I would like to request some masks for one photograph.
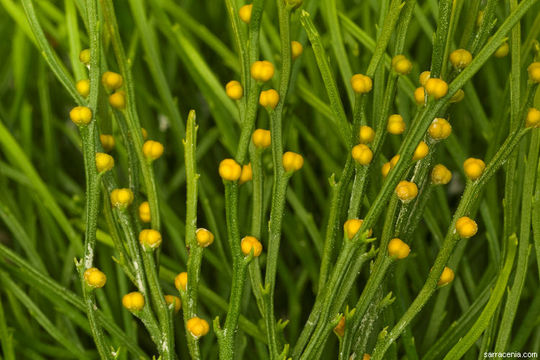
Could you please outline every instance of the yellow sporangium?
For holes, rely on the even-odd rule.
[[[90,89],[90,81],[87,79],[83,79],[76,82],[76,89],[79,94],[85,98],[89,95]]]
[[[102,146],[105,151],[110,151],[114,148],[115,144],[115,140],[113,136],[108,134],[100,134],[100,141]]]
[[[390,171],[392,169],[393,169],[399,160],[400,159],[400,155],[398,154],[393,157],[392,157],[390,161],[384,164],[381,170],[383,177],[386,177]]]
[[[253,132],[252,137],[252,141],[255,147],[262,149],[269,147],[271,144],[271,133],[269,130],[261,129],[257,129]]]
[[[363,356],[362,360],[371,360],[371,355],[366,353],[363,355]]]
[[[227,96],[233,100],[238,100],[242,98],[243,94],[243,88],[240,82],[235,80],[232,80],[227,83],[225,88]]]
[[[178,291],[186,291],[187,288],[188,276],[187,272],[180,272],[175,278],[174,282],[175,286]]]
[[[344,232],[347,237],[349,240],[353,239],[360,229],[363,223],[363,219],[348,219],[344,224]],[[371,237],[372,233],[372,229],[368,229],[367,237]]]
[[[334,331],[339,337],[343,337],[345,332],[346,324],[346,320],[344,316],[342,316],[338,324],[334,327]]]
[[[286,172],[296,171],[300,170],[303,166],[304,160],[302,156],[303,155],[297,154],[298,153],[288,151],[283,154],[282,159],[282,165]]]
[[[261,255],[263,249],[262,245],[258,239],[252,236],[245,236],[241,241],[241,250],[243,254],[247,256],[251,254],[252,250],[254,255],[252,256],[257,257]]]
[[[441,164],[436,164],[432,170],[431,175],[431,180],[434,185],[443,185],[447,184],[451,181],[452,177],[452,173],[445,166]]]
[[[159,142],[151,140],[147,140],[143,145],[142,151],[144,155],[148,160],[153,161],[161,157],[164,151],[164,149],[163,145]]]
[[[484,162],[480,159],[474,158],[469,158],[465,160],[463,165],[465,174],[470,180],[476,180],[481,176],[484,171],[486,166]]]
[[[199,338],[209,333],[209,325],[207,321],[198,317],[194,317],[190,319],[189,319],[186,324],[186,329],[190,332],[192,336],[198,339]]]
[[[402,116],[398,114],[394,114],[389,116],[387,124],[387,131],[391,134],[397,135],[401,134],[405,131],[406,127],[406,125]]]
[[[96,152],[96,157],[95,161],[96,163],[96,167],[99,173],[105,172],[111,170],[114,166],[115,162],[113,157],[105,153],[98,152],[97,154]]]
[[[473,236],[477,233],[478,229],[478,227],[475,221],[470,218],[466,216],[462,217],[460,217],[456,222],[455,226],[458,233],[461,238],[469,238]]]
[[[257,81],[264,82],[269,81],[273,76],[275,71],[274,66],[271,62],[265,60],[263,61],[256,61],[251,65],[250,72],[253,79]]]
[[[143,140],[146,140],[148,137],[148,133],[146,129],[145,128],[141,128],[141,132],[142,134]]]
[[[260,92],[259,100],[259,104],[264,107],[266,108],[275,109],[275,108],[279,102],[279,93],[274,89],[268,89],[270,90],[265,90]]]
[[[355,146],[352,149],[351,153],[354,160],[361,165],[367,165],[371,163],[373,157],[373,153],[369,147],[367,145],[363,144],[359,144]]]
[[[534,83],[540,83],[540,62],[532,62],[527,69],[530,82],[531,81]]]
[[[529,108],[526,119],[525,124],[526,127],[530,127],[535,128],[540,126],[540,111],[535,108]]]
[[[420,160],[424,158],[428,155],[429,151],[429,148],[427,144],[423,141],[421,141],[416,148],[413,155],[412,160],[415,161]]]
[[[374,139],[375,135],[375,131],[369,126],[363,125],[364,126],[360,126],[359,133],[359,139],[360,143],[364,144],[368,144],[371,143]]]
[[[398,238],[395,238],[391,239],[388,245],[388,253],[390,257],[393,257],[397,259],[402,259],[407,258],[410,252],[410,247],[404,242],[400,239]]]
[[[124,209],[132,203],[134,198],[133,192],[129,189],[125,188],[122,188],[118,189],[114,189],[110,194],[111,204],[115,207],[120,209]]]
[[[448,267],[445,267],[438,281],[437,285],[440,286],[444,286],[450,283],[454,280],[455,275],[453,270]]]
[[[109,104],[113,107],[119,110],[121,110],[125,109],[126,103],[126,95],[124,91],[117,91],[115,92],[109,96]]]
[[[140,243],[145,250],[153,250],[157,248],[161,245],[162,241],[162,237],[159,231],[152,229],[143,229],[140,233],[139,235],[139,239]]]
[[[253,173],[251,163],[242,166],[241,176],[240,176],[239,180],[239,184],[242,184],[252,180],[253,176]]]
[[[352,76],[351,81],[351,85],[355,93],[359,94],[363,94],[368,93],[372,90],[372,79],[369,77],[365,75],[361,74],[356,74]]]
[[[495,52],[493,55],[497,58],[502,58],[507,56],[509,52],[509,46],[508,42],[504,42]]]
[[[437,141],[445,139],[450,135],[452,131],[452,127],[446,119],[442,118],[435,118],[432,122],[428,129],[428,134],[432,139]]]
[[[85,106],[77,106],[72,109],[69,114],[71,121],[75,124],[79,126],[83,126],[88,124],[91,122],[92,118],[92,113],[91,109]]]
[[[164,296],[166,304],[169,306],[172,304],[174,304],[174,313],[178,313],[181,308],[181,300],[178,296],[170,295],[166,295]]]
[[[219,174],[222,179],[228,181],[236,181],[240,178],[242,169],[241,166],[233,159],[229,158],[221,161],[219,165]]]
[[[416,184],[412,182],[406,181],[400,181],[396,187],[395,192],[399,199],[403,202],[408,202],[412,200],[417,196],[418,192],[418,188]]]
[[[472,54],[468,51],[465,49],[457,49],[452,52],[449,57],[450,61],[455,68],[460,70],[464,68],[470,64],[472,60]]]
[[[238,14],[240,18],[244,23],[249,24],[251,20],[252,10],[252,4],[246,4],[248,5],[244,5],[238,10]]]
[[[79,54],[79,58],[80,62],[86,65],[88,65],[90,62],[90,49],[83,49]]]
[[[460,89],[450,98],[450,103],[457,103],[463,100],[465,96],[464,90]]]
[[[97,268],[96,267],[93,267],[86,269],[83,275],[86,283],[89,287],[94,288],[101,288],[106,284],[107,278],[105,274]]]
[[[424,105],[425,103],[425,91],[424,87],[418,87],[414,92],[414,98],[417,105]]]
[[[196,235],[197,243],[198,243],[200,247],[207,247],[211,245],[214,241],[214,237],[213,233],[208,230],[204,228],[198,228],[196,231]]]
[[[122,305],[127,309],[132,312],[135,312],[140,310],[144,307],[145,303],[144,296],[139,292],[135,291],[127,294],[123,296],[122,301]]]
[[[139,212],[139,217],[142,222],[147,223],[151,222],[151,215],[150,206],[148,201],[146,201],[141,203],[138,210]]]
[[[409,74],[412,69],[412,63],[403,55],[397,55],[395,56],[394,56],[391,63],[393,69],[397,74],[401,75],[405,75]]]
[[[120,74],[110,71],[106,71],[102,76],[102,83],[105,88],[110,91],[115,90],[119,88],[123,85],[123,78]]]
[[[419,83],[423,86],[425,86],[427,82],[428,78],[429,79],[431,74],[430,71],[423,71],[419,76]]]
[[[444,80],[437,78],[431,78],[426,81],[425,89],[428,95],[433,97],[437,100],[447,95],[448,91],[448,85]]]
[[[303,47],[301,43],[293,40],[291,43],[291,55],[293,60],[295,60],[302,55],[303,51]]]

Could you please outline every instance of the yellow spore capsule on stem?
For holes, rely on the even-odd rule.
[[[346,325],[346,321],[344,316],[342,316],[338,324],[334,327],[334,331],[339,337],[343,337],[345,332]]]
[[[140,311],[144,306],[145,304],[144,296],[139,292],[132,292],[123,296],[122,301],[122,305],[127,309],[132,312]]]
[[[243,88],[240,82],[235,80],[232,80],[227,83],[225,88],[227,96],[233,100],[238,100],[242,98],[243,96]]]
[[[497,58],[503,58],[507,56],[509,52],[509,46],[508,42],[504,42],[501,46],[499,46],[493,55]]]
[[[436,164],[438,165],[435,165],[431,173],[431,180],[433,184],[438,185],[443,185],[447,184],[451,181],[452,177],[452,173],[445,166],[441,164]]]
[[[526,119],[525,124],[526,127],[537,128],[535,127],[540,127],[540,112],[538,109],[534,108],[529,108]]]
[[[176,276],[174,281],[176,289],[179,291],[186,291],[187,288],[188,276],[187,272],[181,272]]]
[[[111,191],[110,195],[111,203],[114,207],[121,209],[124,209],[132,203],[134,198],[133,192],[129,189],[125,188],[118,188],[120,189],[115,189]]]
[[[540,62],[533,62],[533,63],[529,65],[527,69],[529,77],[529,80],[533,82],[534,83],[540,83]]]
[[[169,305],[174,304],[174,313],[178,313],[181,308],[181,300],[178,296],[170,295],[166,295],[164,296],[166,304]]]
[[[450,103],[457,103],[463,100],[465,96],[464,90],[460,89],[450,98]]]
[[[196,235],[197,243],[198,243],[200,247],[207,247],[211,245],[214,241],[214,237],[213,233],[208,230],[204,228],[198,228],[196,231]]]
[[[363,355],[363,356],[362,360],[371,360],[371,355],[366,353]]]
[[[363,223],[363,219],[348,219],[344,224],[344,230],[345,234],[349,240],[353,239],[360,229]],[[368,232],[367,237],[370,237],[372,234],[372,229],[369,229]]]
[[[96,267],[93,267],[86,269],[83,275],[85,280],[86,284],[92,288],[101,288],[106,284],[107,278],[105,274],[97,268]]]
[[[114,148],[115,144],[115,140],[113,136],[108,134],[100,134],[100,141],[102,146],[105,151],[110,151]]]
[[[96,157],[95,161],[96,163],[96,167],[99,173],[104,172],[111,170],[114,166],[115,162],[114,163],[114,158],[108,154],[99,152],[97,154],[96,152]]]
[[[253,252],[253,256],[256,257],[260,256],[262,252],[263,247],[259,240],[256,238],[252,236],[245,236],[241,241],[241,249],[243,254],[247,256],[251,254],[252,250]]]
[[[146,223],[150,223],[151,221],[151,215],[150,206],[148,201],[146,201],[141,203],[138,210],[139,210],[139,217],[142,222]]]
[[[368,144],[371,143],[374,139],[375,135],[375,131],[369,126],[363,125],[364,126],[360,126],[359,133],[359,137],[360,143],[364,144]]]
[[[395,56],[394,56],[391,63],[393,69],[397,74],[401,75],[405,75],[409,74],[412,69],[412,65],[411,61],[407,59],[404,55],[397,55]]]
[[[367,165],[371,163],[373,157],[373,153],[369,147],[367,145],[363,144],[359,144],[355,146],[352,149],[351,153],[354,160],[361,165]]]
[[[233,159],[228,158],[221,161],[219,165],[219,172],[220,176],[223,180],[230,181],[236,181],[240,178],[242,169],[240,165]]]
[[[395,192],[399,199],[403,202],[408,202],[412,200],[417,196],[418,192],[418,188],[416,184],[412,182],[406,181],[400,181],[396,187]]]
[[[163,155],[164,149],[163,145],[159,142],[151,140],[147,140],[143,145],[142,151],[144,155],[148,160],[152,161],[156,160],[162,156]]]
[[[90,62],[90,55],[91,57],[90,49],[83,49],[79,54],[79,58],[80,62],[86,65],[88,65]]]
[[[429,148],[427,144],[423,141],[421,141],[418,145],[414,152],[412,159],[414,161],[416,161],[424,158],[427,156],[429,152]]]
[[[123,85],[123,78],[120,74],[110,71],[106,71],[102,76],[102,83],[105,88],[110,91],[115,90],[119,88]]]
[[[353,89],[354,92],[358,94],[362,94],[369,93],[372,89],[372,79],[369,77],[365,75],[361,74],[356,74],[352,76],[351,81],[351,85]]]
[[[388,255],[397,259],[402,259],[407,258],[410,252],[410,248],[409,245],[408,245],[400,239],[398,238],[395,238],[391,239],[388,245]]]
[[[87,79],[83,79],[76,82],[76,89],[79,94],[85,98],[89,95],[90,89],[90,81]]]
[[[419,81],[422,86],[425,86],[427,82],[427,81],[430,77],[431,74],[430,71],[425,71],[421,73],[419,77]]]
[[[469,158],[465,160],[463,165],[465,174],[469,179],[474,181],[480,177],[484,171],[486,166],[484,162],[480,159],[474,158]]]
[[[109,104],[113,107],[119,110],[121,110],[125,109],[126,105],[126,95],[124,91],[117,91],[115,92],[109,96]]]
[[[271,133],[269,130],[261,129],[257,129],[253,132],[252,137],[252,141],[255,146],[256,147],[262,149],[269,147],[271,144]]]
[[[449,57],[450,61],[455,68],[460,70],[464,68],[470,64],[472,60],[472,54],[468,51],[465,49],[457,49],[452,52]]]
[[[425,89],[428,95],[431,96],[437,100],[445,96],[448,92],[448,85],[444,80],[437,78],[431,78],[426,81]]]
[[[382,167],[381,169],[381,173],[384,178],[387,176],[391,169],[391,164],[390,162],[386,162]]]
[[[303,166],[304,160],[302,156],[303,155],[297,154],[298,153],[288,151],[283,154],[282,159],[282,165],[286,172],[295,171],[296,171],[300,170]]]
[[[256,61],[251,65],[250,72],[253,79],[257,81],[264,82],[269,81],[273,76],[275,71],[274,66],[271,62],[265,60],[263,61]]]
[[[77,106],[72,109],[69,114],[71,121],[78,126],[82,126],[86,125],[90,123],[92,119],[92,113],[91,109],[85,106]]]
[[[251,20],[252,10],[253,5],[251,4],[246,4],[248,5],[244,5],[238,10],[238,14],[240,18],[244,23],[249,24]]]
[[[143,140],[146,140],[148,137],[148,133],[146,129],[145,128],[141,128],[141,132],[142,134]]]
[[[194,317],[190,319],[189,319],[186,324],[186,328],[190,333],[193,337],[197,339],[208,334],[210,328],[208,322],[205,320],[198,317]]]
[[[270,90],[265,90],[260,92],[259,100],[259,104],[264,107],[267,108],[271,109],[275,109],[275,108],[279,102],[279,93],[274,89],[268,89]]]
[[[478,227],[475,221],[470,218],[466,216],[462,217],[460,217],[456,222],[455,226],[458,233],[461,238],[469,238],[473,236],[477,233],[478,229]]]
[[[418,87],[414,92],[414,98],[417,105],[425,105],[425,91],[424,87]]]
[[[301,43],[293,40],[291,43],[291,56],[293,60],[295,60],[302,55],[303,51],[303,47]]]
[[[439,286],[444,286],[450,283],[454,280],[455,275],[453,270],[448,267],[445,267],[443,271],[437,284]]]
[[[139,237],[139,239],[140,243],[145,250],[153,250],[157,248],[161,245],[162,241],[162,237],[160,232],[156,230],[152,229],[144,229],[140,232]]]
[[[406,129],[406,125],[404,120],[402,116],[398,114],[394,114],[389,116],[387,124],[387,131],[391,134],[397,135],[402,134],[405,130]]]
[[[247,182],[252,180],[253,176],[253,172],[252,167],[250,162],[249,164],[245,165],[242,166],[241,176],[240,176],[239,180],[239,184],[243,184]]]
[[[428,134],[432,139],[437,141],[445,139],[450,135],[452,131],[452,127],[446,119],[442,118],[435,118],[432,122],[428,129]]]

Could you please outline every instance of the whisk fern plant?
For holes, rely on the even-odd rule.
[[[540,283],[540,43],[540,2],[536,0],[345,1],[289,0],[226,0],[222,2],[155,0],[67,0],[59,2],[1,0],[0,32],[6,40],[0,47],[6,61],[0,65],[0,342],[3,359],[284,359],[302,360],[325,359],[473,359],[505,352],[533,358],[540,347],[540,292],[534,291]]]

